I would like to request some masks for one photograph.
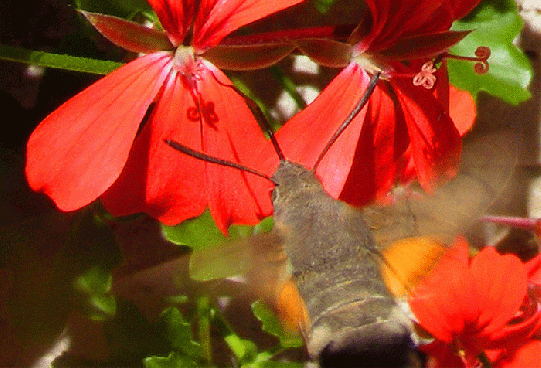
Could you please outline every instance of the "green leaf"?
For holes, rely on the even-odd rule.
[[[193,358],[198,358],[200,355],[200,345],[196,342],[192,340],[192,329],[190,324],[184,318],[181,312],[176,307],[169,307],[164,310],[161,315],[161,322],[164,326],[167,339],[171,342],[172,347],[183,354]]]
[[[249,236],[252,232],[253,227],[245,225],[233,225],[228,229],[229,235],[227,238],[218,228],[208,210],[196,218],[187,220],[177,225],[173,226],[162,225],[162,229],[165,237],[170,241],[178,245],[185,245],[190,247],[194,250],[207,248],[227,240],[232,240]]]
[[[110,229],[104,225],[96,222],[91,210],[89,208],[69,214],[59,213],[44,214],[4,228],[0,233],[0,244],[8,248],[12,248],[9,267],[12,282],[10,298],[6,307],[10,322],[22,340],[31,340],[44,342],[62,331],[69,313],[82,306],[85,311],[96,312],[95,316],[105,316],[113,314],[115,310],[112,295],[106,296],[110,283],[105,271],[96,272],[92,267],[102,270],[108,270],[120,263],[120,253],[114,237]],[[77,299],[73,285],[77,284],[77,280],[85,280],[79,285],[89,293],[83,293],[82,303]]]
[[[256,234],[264,233],[269,232],[273,229],[274,225],[274,217],[270,216],[261,221],[261,222],[254,227],[253,233]]]
[[[450,82],[460,89],[468,91],[475,97],[481,90],[496,96],[512,104],[517,104],[529,98],[531,94],[527,89],[533,76],[532,68],[526,56],[512,43],[522,28],[522,20],[517,11],[516,3],[512,0],[488,0],[483,2],[465,18],[453,24],[452,30],[475,30],[450,50],[452,54],[464,56],[473,56],[477,46],[488,46],[491,50],[491,55],[488,60],[490,66],[488,73],[481,75],[475,74],[472,62],[448,59]]]
[[[306,367],[304,363],[295,362],[279,361],[262,361],[257,364],[257,367],[264,368],[301,368]]]
[[[274,77],[281,85],[285,92],[287,92],[294,101],[299,109],[304,109],[307,105],[302,96],[296,89],[297,85],[295,83],[280,67],[275,65],[271,69],[271,73],[272,71]]]
[[[116,312],[116,300],[114,296],[111,292],[112,280],[112,275],[110,271],[106,270],[96,264],[84,273],[75,278],[74,283],[74,287],[78,292],[82,294],[86,301],[84,307],[92,320],[102,320],[113,317]]]
[[[75,0],[75,4],[78,9],[94,12],[109,14],[121,17],[128,17],[138,12],[148,13],[149,12],[153,12],[153,10],[149,3],[145,0]]]
[[[77,290],[88,294],[95,293],[104,293],[109,292],[112,284],[112,277],[111,272],[100,267],[96,265],[92,267],[83,274],[79,276],[75,279],[74,285]]]
[[[257,301],[252,304],[252,310],[254,314],[262,323],[262,330],[278,338],[281,345],[285,348],[293,348],[303,346],[303,341],[301,336],[290,332],[283,328],[283,327],[275,313],[262,301]]]
[[[252,101],[256,104],[263,114],[265,118],[271,127],[271,128],[275,129],[279,127],[278,121],[275,121],[271,114],[269,109],[263,100],[256,95],[250,88],[239,76],[228,74],[228,76],[238,90]]]
[[[257,346],[251,341],[243,339],[234,332],[219,310],[215,308],[212,308],[211,319],[212,319],[212,323],[241,364],[253,363],[258,356]]]
[[[114,319],[103,322],[103,331],[108,343],[108,349],[110,353],[110,364],[104,364],[107,366],[115,366],[135,367],[140,366],[143,359],[150,356],[167,356],[171,351],[171,345],[164,335],[163,330],[158,324],[150,322],[146,317],[142,315],[140,309],[132,302],[123,299],[118,297],[117,313]],[[116,363],[113,362],[122,362],[122,364]]]
[[[186,295],[176,295],[172,296],[169,296],[164,298],[164,301],[168,303],[169,304],[185,304],[189,302],[189,297]]]
[[[175,352],[171,352],[168,357],[158,357],[154,356],[145,358],[144,363],[145,368],[197,368],[198,366],[195,361],[186,356],[184,356]]]
[[[89,318],[95,321],[100,321],[105,320],[110,318],[116,314],[116,297],[112,294],[97,294],[91,296],[88,301],[92,309],[89,313]]]
[[[97,74],[107,74],[123,65],[122,63],[94,59],[83,57],[77,57],[73,56],[49,53],[41,51],[34,51],[21,48],[8,46],[4,45],[0,45],[0,59],[52,68]]]
[[[257,346],[252,341],[240,338],[237,334],[231,334],[224,337],[225,341],[234,354],[239,360],[240,364],[247,364],[253,362],[257,356]]]
[[[332,6],[334,4],[335,0],[312,0],[312,2],[317,11],[318,11],[323,14],[324,14],[329,11],[329,10]]]

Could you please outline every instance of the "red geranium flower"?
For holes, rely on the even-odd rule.
[[[514,368],[537,367],[541,367],[541,340],[530,340],[516,350],[504,355],[499,359],[494,362],[493,367],[496,368]]]
[[[478,355],[483,354],[493,361],[512,359],[531,339],[541,326],[541,312],[537,300],[531,298],[528,292],[528,281],[526,268],[516,256],[498,254],[493,247],[487,247],[470,259],[467,241],[461,238],[442,258],[429,275],[415,287],[409,299],[409,305],[420,326],[434,337],[435,342],[420,348],[431,356],[435,367],[447,367],[452,362],[462,362],[462,366],[471,367],[479,364]]]
[[[108,16],[84,13],[105,37],[131,50],[147,53],[103,78],[65,103],[43,120],[28,141],[26,173],[30,186],[49,195],[61,210],[70,211],[85,206],[101,196],[105,207],[117,216],[144,211],[170,225],[198,215],[208,206],[218,225],[224,232],[230,222],[255,223],[272,209],[268,198],[269,182],[241,172],[205,163],[175,151],[164,143],[163,139],[171,139],[210,155],[256,167],[253,154],[267,142],[244,100],[234,89],[231,82],[209,59],[236,68],[235,59],[218,44],[225,36],[242,26],[265,16],[298,3],[303,0],[222,0],[198,1],[149,0],[166,32],[147,29],[130,22]],[[293,47],[274,46],[270,50],[279,49],[281,55],[258,53],[272,62],[286,55]],[[246,47],[239,51],[250,68],[254,66],[246,55],[258,54]],[[155,105],[145,125],[139,127],[153,101]]]
[[[371,75],[381,71],[381,78],[366,106],[351,123],[330,149],[316,171],[330,195],[356,205],[362,205],[376,198],[383,199],[396,181],[406,182],[416,177],[425,188],[431,188],[440,176],[453,176],[458,166],[461,144],[461,135],[470,128],[475,117],[475,107],[472,97],[449,86],[445,64],[446,50],[469,33],[448,31],[453,21],[467,14],[480,0],[445,1],[419,0],[368,0],[367,5],[369,10],[346,43],[325,39],[307,39],[294,41],[298,48],[322,65],[345,67],[342,71],[308,107],[300,112],[284,125],[276,134],[287,158],[313,168],[319,154],[337,128],[353,109],[368,86]],[[461,101],[460,111],[449,109],[449,101]]]

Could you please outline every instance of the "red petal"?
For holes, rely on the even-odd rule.
[[[410,308],[418,320],[420,325],[438,339],[449,343],[469,325],[475,321],[478,314],[478,300],[480,296],[476,293],[470,271],[468,266],[469,254],[467,243],[461,238],[441,259],[429,275],[416,286],[409,300]]]
[[[441,65],[434,74],[436,78],[436,83],[433,89],[433,93],[438,102],[440,103],[445,112],[449,113],[449,105],[450,85],[448,72],[447,63],[446,59],[443,59]],[[412,62],[410,67],[414,68],[414,70],[421,70],[424,60],[418,60]]]
[[[436,33],[417,35],[402,38],[396,41],[397,42],[385,49],[380,51],[378,54],[390,59],[399,60],[408,60],[426,58],[432,57],[439,54],[447,49],[457,43],[472,31],[443,31]]]
[[[480,2],[480,0],[450,0],[449,2],[451,5],[453,9],[453,14],[455,20],[460,19],[462,18],[471,12]]]
[[[150,53],[168,50],[172,50],[173,48],[165,32],[160,31],[146,27],[137,23],[129,21],[124,19],[102,14],[80,11],[97,30],[105,37],[118,46],[130,51],[145,53]]]
[[[476,118],[476,108],[475,101],[469,92],[459,90],[453,86],[449,84],[449,113],[452,120],[460,135],[462,136],[472,128]]]
[[[106,76],[65,103],[43,120],[28,140],[26,173],[30,186],[35,190],[42,191],[50,196],[61,210],[68,211],[74,210],[89,204],[105,191],[118,177],[126,161],[140,123],[147,109],[162,85],[165,77],[169,72],[168,64],[171,58],[170,53],[156,53],[139,58]]]
[[[336,130],[351,112],[363,94],[369,82],[369,77],[361,68],[354,64],[350,64],[331,82],[309,106],[297,114],[275,133],[287,159],[301,164],[308,168],[312,168],[320,154]],[[333,145],[321,162],[316,171],[328,193],[336,199],[341,191],[350,169],[364,119],[366,109],[363,109]]]
[[[364,44],[369,44],[369,51],[376,52],[388,48],[394,44],[403,37],[422,34],[422,27],[425,23],[431,21],[430,17],[435,15],[438,8],[445,0],[432,1],[420,0],[415,0],[406,2],[398,0],[389,0],[381,1],[369,0],[368,4],[374,16],[374,24],[370,33],[366,40],[361,41]]]
[[[195,105],[191,92],[183,83],[181,76],[172,77],[149,122],[135,142],[130,158],[120,178],[101,199],[107,209],[116,215],[145,212],[167,224],[174,224],[198,215],[208,206],[220,229],[225,232],[231,223],[255,224],[262,218],[270,214],[272,210],[269,193],[272,186],[267,180],[234,169],[200,161],[176,151],[165,143],[164,139],[175,140],[195,150],[223,159],[241,163],[252,168],[260,169],[254,159],[256,152],[267,143],[261,131],[242,98],[231,88],[226,86],[232,83],[217,69],[210,70],[200,70],[199,89],[203,105],[214,102],[214,113],[219,120],[209,123],[189,120],[187,110]],[[213,74],[220,78],[220,83],[215,80]]]
[[[519,322],[515,321],[516,317],[510,323],[506,324],[503,328],[485,337],[487,340],[486,345],[487,349],[499,349],[512,348],[522,344],[533,336],[539,333],[541,326],[541,311],[539,310],[537,300],[530,300],[532,309],[535,308],[531,314],[525,315],[520,317]],[[521,311],[524,305],[521,307]]]
[[[510,352],[506,354],[492,365],[495,368],[511,368],[534,367],[541,367],[541,340],[530,340],[530,341],[514,351]]]
[[[528,277],[529,282],[541,286],[541,255],[539,255],[529,261],[525,264],[525,267],[527,271]]]
[[[166,223],[175,223],[199,215],[206,207],[206,198],[203,162],[177,152],[165,143],[164,139],[175,139],[192,148],[201,151],[200,130],[198,124],[187,121],[186,115],[187,105],[193,105],[193,99],[178,76],[171,74],[151,117],[135,141],[128,160],[118,180],[101,198],[103,204],[111,213],[118,216],[141,212],[146,212]],[[170,211],[174,211],[179,221],[169,221]]]
[[[456,352],[453,345],[442,342],[437,340],[429,344],[419,346],[419,350],[420,350],[427,355],[427,359],[424,367],[429,368],[435,368],[464,367],[464,363],[463,361]]]
[[[217,130],[209,124],[203,124],[203,136],[205,152],[210,155],[239,163],[270,175],[256,158],[258,152],[267,146],[267,141],[260,128],[243,98],[232,88],[232,84],[224,74],[213,66],[209,66],[209,73],[202,80],[199,88],[201,95],[206,97],[207,102],[214,102],[216,115],[221,119],[217,123]],[[210,210],[218,225],[222,230],[232,223],[255,224],[272,213],[272,204],[270,200],[270,192],[273,186],[269,181],[234,169],[212,165],[207,165],[207,180]]]
[[[480,307],[480,313],[478,321],[479,328],[483,330],[483,334],[489,335],[499,330],[515,316],[523,302],[527,289],[527,281],[526,272],[520,260],[515,255],[501,255],[495,251],[493,247],[486,247],[474,257],[471,263],[471,271],[476,287],[481,298],[478,302]]]
[[[148,0],[149,3],[156,12],[163,27],[168,34],[172,43],[176,46],[181,45],[188,29],[192,22],[194,15],[195,0],[184,0],[180,1],[168,0]]]
[[[286,40],[293,40],[313,38],[326,38],[343,39],[347,37],[351,31],[352,27],[334,26],[323,26],[321,27],[313,27],[294,29],[288,29],[243,35],[232,35],[224,39],[219,43],[222,45],[242,45],[265,44],[282,43]]]
[[[401,113],[397,110],[393,93],[386,82],[380,81],[369,101],[367,113],[355,154],[354,160],[348,177],[341,194],[340,199],[354,205],[360,206],[378,199],[383,200],[395,182],[398,168],[402,165],[402,156],[409,143],[406,127]]]
[[[453,177],[457,172],[461,148],[461,142],[460,135],[449,117],[438,103],[430,92],[398,78],[391,79],[391,81],[403,111],[411,143],[411,152],[416,168],[418,180],[424,188],[430,189],[443,178]]]
[[[240,27],[274,13],[302,2],[304,0],[275,0],[271,1],[265,0],[209,0],[205,1],[201,1],[198,14],[194,24],[194,38],[193,45],[201,49],[216,45],[226,36]]]

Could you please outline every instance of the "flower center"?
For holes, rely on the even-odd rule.
[[[354,51],[350,60],[358,65],[368,73],[373,75],[379,72],[381,73],[380,78],[385,79],[389,79],[391,76],[392,68],[377,60],[374,56],[364,52],[356,52]]]
[[[194,53],[193,47],[187,46],[178,46],[175,52],[173,64],[174,69],[184,76],[188,81],[193,81],[197,80],[200,67],[199,68],[199,63]]]

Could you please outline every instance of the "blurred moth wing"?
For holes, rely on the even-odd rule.
[[[249,238],[228,242],[209,248],[197,250],[191,253],[189,266],[190,277],[196,281],[206,281],[231,277],[240,275],[244,276],[253,294],[265,301],[275,312],[285,328],[290,332],[304,336],[310,324],[308,312],[295,284],[292,280],[291,265],[285,251],[284,239],[275,231],[267,233],[253,235]]]
[[[382,276],[389,290],[396,298],[402,298],[408,295],[413,288],[429,273],[448,249],[445,245],[433,238],[427,237],[412,237],[396,241],[383,252],[384,261],[381,265]]]
[[[516,135],[509,132],[499,132],[495,134],[485,135],[464,143],[459,172],[452,180],[438,187],[431,193],[424,193],[414,186],[409,187],[410,196],[399,199],[391,206],[375,205],[363,209],[363,214],[379,246],[385,248],[395,241],[411,237],[432,237],[444,244],[451,244],[457,235],[467,233],[476,221],[497,199],[509,183],[517,163],[517,150],[518,144]]]
[[[386,284],[395,297],[404,298],[410,291],[436,264],[459,234],[467,234],[471,226],[489,207],[497,199],[509,182],[517,162],[517,139],[513,133],[501,133],[486,135],[466,143],[464,147],[460,169],[456,177],[449,182],[437,188],[433,193],[421,194],[417,193],[408,198],[404,198],[391,206],[373,206],[362,210],[379,245],[383,250],[382,274]]]

